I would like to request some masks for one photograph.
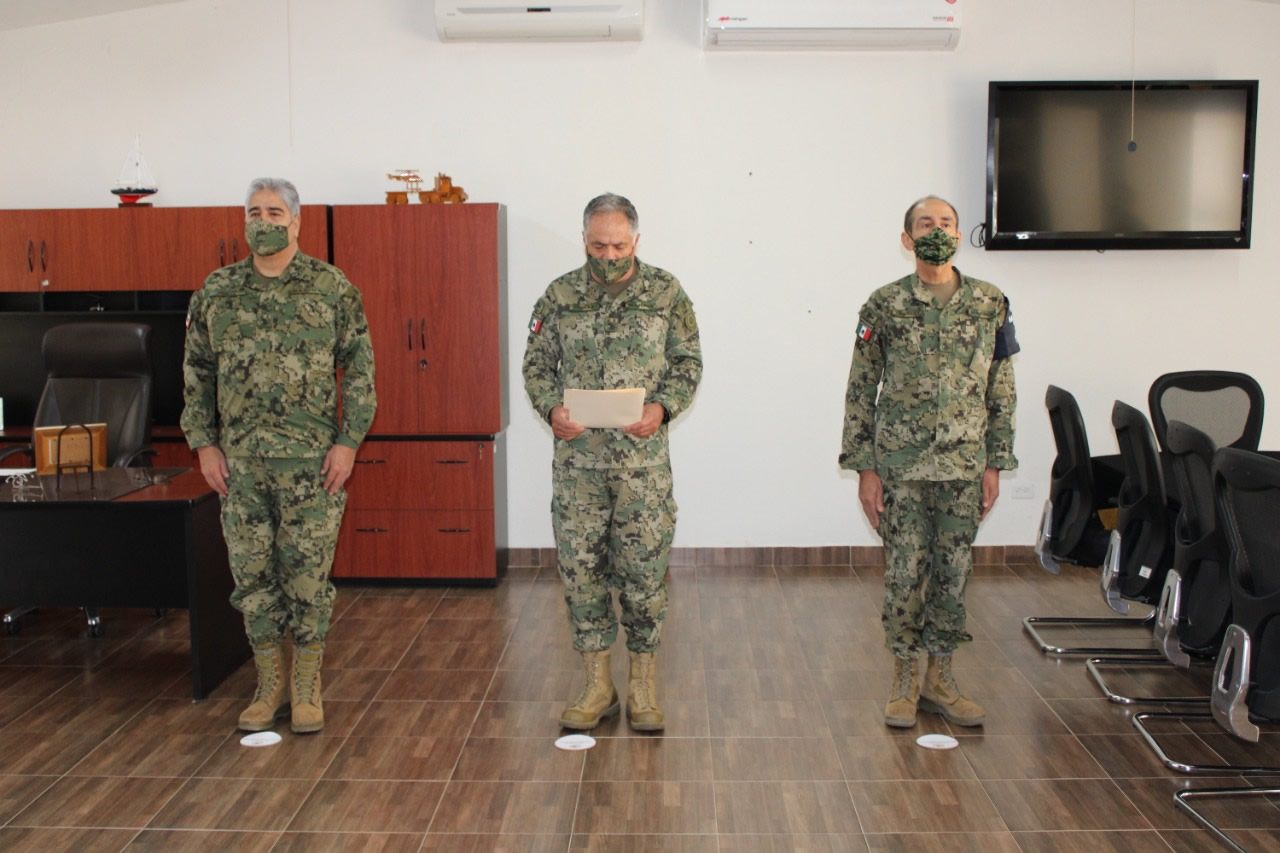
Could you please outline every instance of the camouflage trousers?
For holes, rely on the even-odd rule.
[[[322,641],[327,633],[336,593],[329,576],[346,500],[345,490],[331,496],[323,490],[322,458],[278,459],[228,456],[228,496],[222,499],[221,520],[235,586],[230,601],[244,616],[247,636],[255,644],[280,641],[289,629],[298,643]]]
[[[667,606],[666,571],[677,518],[669,464],[633,469],[588,469],[553,465],[552,518],[557,547],[560,576],[564,584],[574,648],[580,651],[601,651],[611,647],[617,636],[618,625],[611,590],[618,589],[627,648],[640,653],[656,651]]]
[[[886,567],[884,605],[882,619],[888,648],[895,657],[917,657],[924,649],[932,653],[950,653],[961,643],[973,639],[965,630],[964,592],[972,571],[972,545],[977,531],[981,501],[981,484],[978,480],[935,482],[883,482],[884,509],[879,526],[884,545]]]

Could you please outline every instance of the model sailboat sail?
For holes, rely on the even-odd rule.
[[[140,136],[137,136],[132,150],[125,161],[117,184],[110,191],[120,197],[123,204],[135,204],[142,198],[156,193],[158,189],[154,178],[143,160],[140,150]]]

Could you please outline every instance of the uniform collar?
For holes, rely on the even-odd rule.
[[[297,280],[308,257],[299,250],[279,276],[274,279],[276,287],[286,286]],[[255,277],[256,269],[253,264],[253,257],[252,253],[248,257],[237,263],[240,268],[236,271],[241,284],[252,289]]]
[[[636,257],[634,264],[635,270],[634,277],[625,289],[612,300],[612,304],[616,305],[625,303],[648,291],[650,287],[649,267]],[[592,277],[588,264],[584,260],[577,288],[580,296],[587,302],[604,302],[607,294],[599,284]]]
[[[959,276],[959,284],[955,293],[944,307],[951,307],[960,305],[968,301],[972,297],[973,291],[972,281],[957,268],[953,267],[954,272]],[[916,272],[912,272],[908,279],[907,288],[916,301],[929,305],[933,305],[934,301],[933,295],[923,283]]]

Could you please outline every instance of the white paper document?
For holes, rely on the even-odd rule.
[[[565,389],[563,403],[569,413],[570,420],[588,428],[621,428],[638,422],[642,416],[645,394],[645,388],[600,390]]]

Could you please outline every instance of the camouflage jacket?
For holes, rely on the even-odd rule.
[[[874,291],[860,311],[857,336],[848,383],[840,467],[852,470],[875,469],[884,479],[939,481],[978,478],[986,467],[1012,469],[1018,465],[1013,453],[1015,393],[1013,368],[1009,357],[996,357],[997,339],[1005,334],[1011,339],[1011,328],[1005,328],[1009,302],[994,285],[961,274],[960,287],[943,307],[914,274]]]
[[[188,314],[184,364],[185,404],[180,423],[192,449],[216,444],[228,455],[279,458],[323,457],[335,443],[357,448],[373,421],[376,405],[373,350],[359,292],[338,268],[298,252],[278,279],[266,287],[254,273],[252,257],[214,271],[191,299]],[[339,425],[336,369],[342,369],[342,411]]]
[[[647,403],[661,403],[671,420],[690,405],[703,370],[699,334],[691,301],[673,275],[638,261],[636,275],[618,297],[610,297],[591,277],[586,265],[554,280],[534,307],[523,364],[524,387],[535,409],[546,419],[554,406],[561,405],[565,388],[596,390],[644,387]],[[665,422],[653,436],[638,439],[617,429],[587,429],[573,441],[556,440],[555,464],[587,468],[638,468],[668,463],[668,429]]]

